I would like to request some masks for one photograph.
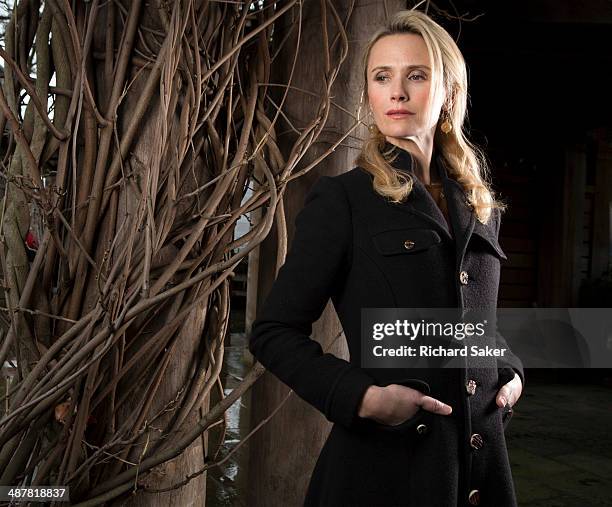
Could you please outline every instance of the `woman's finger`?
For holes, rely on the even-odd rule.
[[[437,414],[444,415],[448,415],[452,413],[452,407],[430,396],[425,395],[418,401],[418,405],[423,409]]]
[[[518,398],[518,394],[515,388],[515,384],[514,380],[501,387],[498,392],[496,401],[498,406],[503,407],[507,404],[513,406]]]

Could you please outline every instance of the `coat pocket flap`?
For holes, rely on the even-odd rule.
[[[436,231],[429,229],[404,229],[381,231],[371,237],[378,251],[384,255],[409,254],[425,250],[436,244],[440,243],[441,239],[439,235]]]
[[[410,431],[421,434],[422,432],[421,428],[428,428],[424,423],[431,414],[420,408],[415,415],[396,425],[388,425],[373,421],[375,427],[380,430],[392,433],[406,433]],[[418,427],[420,430],[415,431]]]

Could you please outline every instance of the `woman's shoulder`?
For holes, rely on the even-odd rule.
[[[370,174],[361,167],[357,166],[350,170],[336,175],[322,175],[318,177],[312,186],[307,201],[316,196],[321,196],[329,198],[336,198],[343,197],[345,201],[350,203],[357,199],[363,198],[372,188],[372,178]]]
[[[351,169],[337,175],[321,177],[318,183],[322,185],[335,188],[335,191],[342,194],[351,208],[359,208],[366,204],[373,196],[373,187],[371,174],[359,166],[356,166]]]
[[[376,193],[373,187],[372,175],[360,166],[356,166],[351,169],[340,174],[329,176],[322,176],[317,182],[315,186],[318,190],[317,193],[326,195],[328,200],[335,200],[337,206],[342,206],[349,210],[350,214],[353,218],[370,215],[377,212],[380,206],[384,204],[384,199]]]
[[[367,179],[371,179],[371,174],[363,168],[359,166],[354,166],[353,168],[332,177],[342,181],[347,182],[363,181]]]
[[[328,177],[336,183],[341,184],[348,193],[353,193],[365,189],[372,188],[372,175],[359,166],[356,166],[345,172]]]

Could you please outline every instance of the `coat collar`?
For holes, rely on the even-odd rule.
[[[487,224],[483,224],[477,219],[468,201],[465,191],[459,182],[449,176],[445,160],[441,153],[435,149],[432,158],[430,168],[432,175],[442,182],[443,190],[447,203],[452,230],[450,230],[442,212],[424,185],[414,172],[416,161],[409,152],[386,141],[384,151],[391,150],[398,155],[391,164],[395,169],[413,175],[413,190],[406,201],[396,206],[420,218],[438,231],[444,237],[450,241],[456,240],[458,258],[462,258],[470,238],[472,234],[476,234],[489,243],[503,259],[507,258],[499,245],[497,238],[497,225],[493,217]]]

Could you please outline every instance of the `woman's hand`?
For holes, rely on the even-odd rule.
[[[508,403],[511,408],[517,401],[520,397],[522,393],[522,382],[519,375],[515,372],[515,376],[512,380],[501,387],[497,394],[496,398],[496,402],[499,407],[504,407]]]
[[[415,389],[397,384],[391,384],[384,387],[370,386],[363,397],[358,416],[370,418],[380,423],[388,425],[398,425],[412,417],[421,409],[442,415],[449,415],[452,411],[452,407]]]

